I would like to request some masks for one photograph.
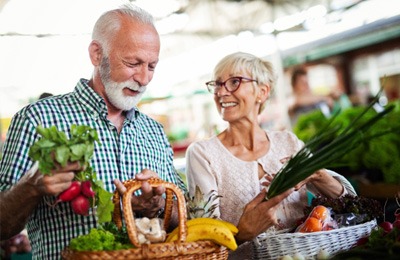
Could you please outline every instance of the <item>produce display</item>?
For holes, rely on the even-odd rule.
[[[74,162],[78,162],[83,167],[82,171],[75,173],[74,180],[69,188],[57,196],[56,202],[48,205],[54,207],[59,203],[70,203],[72,209],[74,213],[85,216],[89,216],[89,209],[92,208],[96,215],[99,223],[107,222],[111,221],[113,206],[111,199],[112,194],[104,189],[104,185],[102,181],[97,179],[96,173],[90,165],[90,160],[93,154],[95,142],[99,142],[98,135],[95,129],[82,125],[71,125],[70,132],[70,138],[63,132],[58,130],[55,126],[45,128],[39,125],[35,130],[42,137],[30,147],[29,155],[33,161],[37,161],[39,165],[39,169],[42,174],[51,174],[51,171],[56,169],[60,166],[65,166],[69,163]]]
[[[387,117],[398,108],[393,104],[388,105],[377,112],[373,109],[379,99],[383,89],[374,97],[374,99],[368,106],[364,107],[353,117],[348,125],[343,129],[341,125],[335,122],[335,118],[339,116],[339,112],[330,118],[319,130],[305,145],[302,149],[292,156],[278,172],[272,181],[270,185],[266,199],[271,198],[293,187],[311,175],[318,170],[325,168],[331,168],[336,165],[338,161],[354,149],[361,143],[368,143],[373,139],[393,133],[400,133],[400,125],[387,126],[371,133],[370,128]],[[378,151],[381,149],[376,149],[373,151]]]
[[[400,127],[400,99],[389,104],[394,107],[392,112],[384,117],[373,125],[368,132],[366,138],[367,141],[358,143],[355,148],[347,153],[342,157],[338,159],[332,167],[343,168],[353,173],[359,173],[363,171],[374,173],[373,180],[380,179],[386,183],[396,184],[400,183],[400,148],[400,136],[399,131],[395,132],[388,132],[387,134],[368,139],[368,136],[374,136],[382,132],[382,130],[399,129]],[[328,123],[329,119],[324,116],[321,111],[315,111],[302,115],[299,119],[297,123],[293,128],[294,133],[304,142],[308,142],[311,138],[317,134],[318,130]],[[365,109],[363,105],[344,110],[334,118],[333,125],[340,126],[340,130],[343,130],[351,124],[354,119]],[[359,120],[361,124],[376,114],[375,110],[369,110],[364,117]]]
[[[313,199],[309,206],[304,208],[305,217],[298,220],[297,226],[291,230],[276,235],[267,233],[265,239],[269,243],[263,246],[269,246],[268,256],[271,256],[274,260],[276,255],[280,259],[330,259],[337,254],[351,249],[361,243],[376,227],[376,220],[383,216],[383,208],[379,201],[370,198],[348,195],[337,198],[329,198],[318,196]],[[272,241],[279,241],[282,245],[273,244]]]

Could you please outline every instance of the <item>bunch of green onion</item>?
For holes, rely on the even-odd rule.
[[[368,129],[377,122],[394,109],[394,105],[389,105],[372,117],[363,123],[359,122],[362,117],[377,103],[382,93],[383,89],[381,89],[371,102],[352,122],[349,126],[342,131],[340,125],[336,125],[332,126],[332,122],[339,112],[333,115],[324,127],[300,150],[288,160],[278,172],[272,181],[269,188],[266,199],[271,198],[293,187],[310,176],[315,172],[321,169],[334,165],[334,162],[356,147],[361,142],[365,142],[373,138],[389,133],[400,132],[400,129],[389,129],[383,130],[379,133],[372,136],[367,134]]]

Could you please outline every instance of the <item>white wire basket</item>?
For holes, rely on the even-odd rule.
[[[258,236],[256,240],[253,243],[254,259],[279,259],[287,255],[292,256],[298,254],[302,255],[305,259],[316,259],[321,250],[323,250],[331,256],[354,247],[359,239],[370,235],[371,231],[377,226],[376,219],[362,224],[325,231],[306,233],[282,233],[278,234],[264,233]]]

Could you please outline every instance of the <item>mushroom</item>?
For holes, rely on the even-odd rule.
[[[158,218],[149,219],[145,217],[140,219],[135,219],[135,222],[137,229],[139,243],[142,244],[147,243],[147,244],[159,242],[163,242],[165,240],[166,236],[166,232],[162,228],[162,220]]]

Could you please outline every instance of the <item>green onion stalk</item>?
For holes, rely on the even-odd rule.
[[[377,94],[371,102],[344,130],[340,131],[342,125],[333,125],[333,121],[340,111],[335,113],[321,130],[295,154],[290,158],[278,172],[271,183],[267,194],[266,199],[272,198],[293,187],[320,169],[327,168],[333,166],[336,161],[344,156],[362,142],[366,142],[372,139],[389,133],[400,132],[399,128],[384,129],[380,132],[373,135],[367,135],[369,128],[388,114],[396,107],[392,104],[385,107],[363,123],[360,123],[360,119],[378,102],[383,90],[383,87]]]

